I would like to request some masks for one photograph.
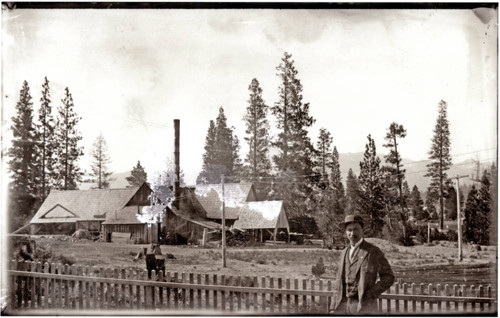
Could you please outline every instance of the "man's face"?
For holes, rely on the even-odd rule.
[[[362,226],[358,223],[349,223],[346,227],[346,235],[352,245],[356,244],[363,236],[363,230]]]

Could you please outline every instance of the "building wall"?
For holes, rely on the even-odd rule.
[[[104,221],[96,221],[90,220],[88,221],[77,221],[76,224],[76,230],[81,230],[79,229],[86,230],[87,230],[91,232],[96,232],[100,231],[101,227],[101,223]]]
[[[183,237],[187,240],[201,240],[203,237],[203,231],[204,227],[200,225],[191,222],[176,215],[168,208],[167,211],[164,220],[163,218],[162,230],[179,235]]]
[[[48,223],[30,224],[30,234],[33,235],[49,234],[60,235],[70,235],[74,233],[76,229],[76,222],[70,222],[66,223]]]
[[[131,240],[136,241],[140,241],[144,244],[158,243],[158,224],[151,224],[149,227],[148,224],[103,224],[102,226],[103,236],[105,241],[109,241],[110,236],[113,232],[126,233],[131,233]]]

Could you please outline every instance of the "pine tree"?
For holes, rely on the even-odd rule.
[[[426,210],[424,210],[424,203],[422,199],[421,194],[416,184],[412,189],[411,196],[410,194],[409,204],[411,212],[416,220],[420,221],[423,220],[427,220],[429,216],[428,215]]]
[[[479,202],[476,222],[477,226],[475,229],[476,231],[476,239],[478,244],[485,245],[489,245],[490,239],[491,220],[490,216],[492,209],[491,210],[490,176],[488,172],[484,171],[481,181],[481,187],[478,194],[478,198]]]
[[[54,181],[55,176],[54,167],[56,160],[54,156],[54,150],[57,148],[54,133],[56,124],[52,112],[49,84],[47,77],[45,77],[45,81],[42,86],[42,96],[40,100],[41,104],[38,114],[38,118],[39,124],[36,125],[37,145],[37,157],[39,158],[37,166],[38,172],[40,176],[40,200],[43,201],[47,196]]]
[[[434,135],[432,139],[432,144],[429,153],[429,159],[433,161],[427,165],[428,173],[424,176],[431,177],[431,182],[428,189],[428,195],[439,198],[439,219],[440,229],[442,230],[444,226],[444,199],[447,195],[446,191],[450,182],[448,181],[446,171],[451,167],[452,163],[450,152],[450,134],[449,125],[447,117],[447,103],[442,100],[439,103],[439,109],[437,121],[434,130]]]
[[[490,191],[491,205],[490,203],[491,210],[495,213],[490,213],[490,227],[493,229],[498,229],[498,214],[493,211],[498,211],[498,177],[497,166],[492,162],[491,171],[491,182]],[[490,233],[490,242],[497,242],[497,230],[491,230]]]
[[[83,154],[83,147],[80,147],[78,144],[82,137],[76,126],[81,119],[76,113],[74,109],[74,105],[72,95],[66,86],[65,92],[65,96],[62,100],[62,105],[58,107],[58,115],[55,133],[55,138],[57,146],[56,150],[57,160],[54,170],[56,176],[55,187],[59,189],[70,190],[77,189],[77,183],[81,182],[83,174],[78,164],[78,160]]]
[[[316,147],[317,151],[316,152],[315,164],[322,176],[325,177],[327,176],[327,167],[332,167],[332,158],[330,153],[331,151],[331,146],[333,139],[331,136],[330,132],[325,129],[321,127]]]
[[[334,191],[335,195],[333,205],[333,210],[336,215],[344,216],[346,208],[346,196],[344,186],[342,182],[341,172],[340,171],[339,154],[336,147],[334,146],[331,156],[331,161],[329,167],[331,172],[330,185]]]
[[[112,173],[109,169],[110,158],[108,154],[108,149],[106,141],[101,133],[96,139],[93,145],[91,152],[92,161],[91,168],[91,176],[93,177],[93,181],[97,183],[97,189],[105,189],[109,187],[109,177]]]
[[[268,158],[269,144],[270,146],[269,135],[269,124],[267,118],[268,107],[264,102],[262,98],[262,90],[259,85],[259,82],[254,78],[249,86],[250,96],[246,113],[243,118],[246,125],[246,131],[247,137],[243,138],[248,142],[249,147],[249,151],[247,156],[245,162],[249,168],[247,175],[251,180],[255,180],[259,177],[266,177],[270,175],[271,164]]]
[[[280,150],[280,154],[273,157],[278,170],[282,172],[289,170],[296,174],[311,174],[312,170],[312,161],[313,147],[308,136],[308,129],[316,121],[313,117],[309,115],[309,103],[302,104],[302,86],[297,76],[298,72],[295,68],[291,55],[285,52],[280,64],[277,68],[277,74],[280,79],[280,85],[278,90],[279,96],[279,100],[272,108],[272,112],[276,117],[277,123],[277,127],[280,131],[277,137],[277,141],[273,143]]]
[[[127,187],[137,187],[141,185],[145,182],[147,181],[147,173],[146,173],[144,168],[140,163],[140,161],[138,161],[136,166],[131,170],[130,176],[126,177],[127,182],[128,180],[129,186]]]
[[[390,164],[390,166],[385,168],[391,179],[393,179],[391,183],[396,185],[398,191],[399,205],[399,217],[403,227],[403,231],[407,231],[407,213],[405,210],[405,202],[403,190],[403,183],[405,176],[405,169],[403,169],[401,154],[398,149],[399,140],[406,137],[406,130],[402,125],[392,122],[389,127],[385,139],[387,143],[383,145],[389,150],[389,154],[385,156],[386,163]]]
[[[227,119],[224,113],[224,109],[220,107],[218,116],[214,125],[211,120],[207,136],[205,150],[203,167],[197,179],[197,183],[221,183],[221,175],[232,176],[238,175],[241,165],[239,154],[239,141],[237,137],[234,133],[234,127],[229,128],[227,125]],[[232,181],[234,182],[234,177]]]
[[[382,172],[380,168],[380,160],[377,156],[376,151],[376,147],[373,139],[368,134],[368,142],[365,150],[363,162],[360,162],[360,174],[358,179],[360,187],[360,204],[361,212],[368,224],[369,234],[372,236],[380,236],[382,232],[382,228],[384,224],[384,196],[383,198],[384,191],[382,181]]]
[[[33,121],[33,104],[28,83],[24,80],[19,99],[16,105],[16,116],[12,118],[13,125],[12,126],[13,137],[12,144],[8,151],[10,159],[8,163],[12,181],[9,186],[9,213],[11,229],[15,229],[24,223],[32,214],[36,199],[36,186],[37,182],[36,159],[36,136]]]
[[[347,215],[360,213],[359,212],[360,190],[358,180],[356,176],[350,168],[346,180],[346,213]]]
[[[203,155],[203,165],[202,170],[198,176],[196,183],[200,184],[219,183],[221,181],[213,180],[218,177],[216,171],[213,171],[215,167],[216,162],[215,151],[216,129],[214,121],[210,119],[205,145],[205,152]]]
[[[475,185],[473,185],[472,188],[468,194],[464,212],[464,234],[466,242],[476,242],[476,234],[475,232],[478,227],[477,220],[477,212],[479,209],[480,202],[478,190],[477,192]]]
[[[447,195],[445,198],[445,211],[446,219],[451,220],[456,220],[457,214],[457,194],[454,186],[450,185],[447,190]]]
[[[306,178],[313,173],[313,160],[314,148],[308,135],[308,129],[316,121],[309,113],[309,103],[302,103],[302,86],[297,76],[298,72],[295,67],[291,55],[285,52],[280,64],[276,69],[280,82],[278,90],[279,99],[271,109],[276,119],[276,125],[279,132],[277,138],[273,143],[280,153],[272,157],[278,171],[278,175],[273,185],[272,196],[278,199],[282,199],[290,219],[297,219],[301,217],[312,218],[317,211],[316,207],[318,203],[316,198],[322,189],[318,189],[319,181],[317,177]]]

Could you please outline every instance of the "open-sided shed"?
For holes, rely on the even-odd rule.
[[[257,201],[253,202],[248,202],[239,205],[238,212],[238,218],[232,227],[242,230],[252,230],[256,235],[260,235],[260,240],[263,241],[264,231],[268,232],[271,236],[272,239],[276,241],[278,230],[282,229],[286,229],[289,238],[290,230],[287,216],[284,208],[283,201]]]

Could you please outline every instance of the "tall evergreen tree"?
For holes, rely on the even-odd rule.
[[[411,212],[416,220],[420,221],[423,220],[427,220],[429,216],[428,215],[426,210],[424,210],[424,203],[422,199],[421,194],[416,184],[414,186],[410,195],[409,204]]]
[[[33,105],[28,82],[24,81],[20,93],[19,100],[16,105],[16,116],[11,118],[13,123],[12,128],[13,135],[12,146],[8,149],[8,154],[11,159],[8,162],[12,181],[9,186],[9,213],[11,229],[15,229],[21,225],[31,216],[36,199],[36,186],[37,182],[36,163],[36,139],[35,128],[33,122]]]
[[[490,227],[495,230],[490,231],[490,242],[497,242],[498,220],[498,214],[494,212],[498,210],[498,177],[497,166],[492,162],[491,171],[491,187],[490,185],[491,211],[494,213],[490,213]]]
[[[450,145],[451,147],[449,124],[447,117],[447,103],[442,100],[439,103],[439,108],[437,120],[434,130],[434,135],[432,139],[432,144],[429,153],[429,158],[432,162],[427,166],[428,173],[424,176],[431,177],[431,182],[428,188],[428,195],[439,199],[439,220],[440,228],[442,231],[444,224],[444,199],[447,195],[446,191],[450,182],[447,177],[446,171],[451,167],[452,163],[450,152]]]
[[[36,125],[37,137],[37,155],[39,159],[37,166],[40,180],[40,198],[42,202],[45,199],[49,192],[52,185],[53,185],[55,176],[54,171],[54,167],[56,159],[54,155],[54,150],[57,148],[54,133],[56,124],[52,112],[49,83],[49,82],[46,76],[42,88],[42,96],[40,100],[41,103],[38,114],[38,124]]]
[[[66,86],[65,92],[65,96],[62,100],[62,105],[58,107],[58,114],[55,134],[55,138],[57,145],[56,151],[57,159],[54,170],[56,175],[55,186],[57,189],[70,190],[77,189],[77,183],[81,182],[83,174],[79,166],[78,161],[83,154],[83,147],[78,145],[82,137],[81,133],[77,130],[77,124],[81,119],[75,111],[72,95]]]
[[[322,176],[326,178],[327,174],[327,167],[332,167],[332,158],[330,153],[331,151],[331,146],[333,139],[331,136],[330,132],[325,129],[326,128],[321,128],[319,134],[317,143],[316,148],[315,164]]]
[[[276,125],[279,132],[273,144],[278,150],[278,154],[272,157],[279,174],[273,184],[272,197],[283,200],[290,219],[297,219],[301,217],[311,218],[317,211],[317,192],[324,189],[318,189],[318,179],[313,177],[309,179],[305,176],[313,174],[313,160],[314,148],[308,135],[308,129],[316,121],[309,113],[309,103],[302,103],[302,85],[297,76],[298,72],[295,67],[291,55],[285,52],[280,64],[276,69],[280,82],[278,89],[278,100],[271,109],[276,119]]]
[[[395,183],[397,187],[400,208],[399,217],[403,227],[403,236],[407,228],[407,213],[405,209],[405,202],[403,190],[403,183],[405,176],[405,169],[403,168],[401,155],[398,149],[399,140],[406,137],[406,130],[402,125],[392,122],[389,127],[385,139],[387,143],[383,145],[389,150],[389,154],[385,156],[386,163],[390,164],[386,169],[393,181],[391,184]]]
[[[268,107],[264,102],[262,98],[262,90],[259,85],[259,82],[254,78],[248,88],[250,92],[250,96],[247,109],[243,119],[246,125],[246,131],[247,136],[244,138],[248,143],[249,147],[249,151],[247,156],[245,162],[249,168],[247,175],[251,180],[255,180],[259,177],[266,177],[270,175],[271,166],[268,154],[270,142],[269,137],[269,124],[267,119]]]
[[[224,109],[220,106],[218,115],[214,124],[211,120],[206,140],[205,153],[203,157],[203,167],[197,179],[197,183],[221,183],[221,175],[231,176],[235,176],[240,173],[241,163],[239,156],[239,141],[237,137],[234,133],[234,127],[228,127],[227,123],[227,119],[224,113]]]
[[[357,177],[351,169],[349,169],[348,174],[346,180],[346,213],[347,215],[351,214],[355,214],[359,213],[360,190],[358,181]]]
[[[297,77],[298,72],[295,67],[291,55],[285,52],[280,64],[277,68],[277,74],[280,79],[280,85],[278,91],[279,95],[279,99],[272,108],[272,112],[276,117],[277,123],[277,127],[280,131],[274,144],[281,152],[273,158],[279,171],[282,172],[289,170],[296,174],[310,174],[312,171],[312,159],[313,147],[308,136],[308,128],[316,121],[313,117],[309,115],[309,103],[302,103],[302,85]]]
[[[480,202],[478,190],[477,192],[475,185],[473,185],[472,188],[468,194],[464,212],[464,234],[466,242],[476,242],[476,231],[479,227],[477,223],[478,218],[477,213],[479,209]]]
[[[216,135],[216,127],[214,121],[210,120],[205,143],[205,152],[203,155],[203,163],[202,170],[198,176],[196,183],[200,184],[219,183],[221,181],[214,180],[223,172],[214,171],[216,167],[215,145]]]
[[[366,219],[368,224],[369,234],[372,236],[380,236],[382,232],[382,228],[384,224],[384,203],[382,177],[382,172],[380,168],[380,160],[377,156],[375,143],[369,134],[365,150],[363,162],[360,162],[360,174],[358,179],[360,187],[360,201],[361,213]]]
[[[445,211],[446,219],[451,220],[456,220],[457,214],[457,194],[454,186],[450,185],[447,190],[447,195],[445,198]]]
[[[477,218],[476,238],[478,243],[482,245],[489,245],[490,241],[490,233],[492,228],[490,223],[491,219],[490,215],[492,211],[491,206],[491,196],[490,189],[491,185],[490,180],[490,174],[486,171],[484,171],[481,181],[481,187],[478,194],[479,203],[478,207]]]
[[[331,156],[331,161],[329,165],[330,171],[331,171],[330,184],[335,193],[333,207],[333,209],[336,215],[341,215],[341,216],[345,214],[346,206],[346,196],[344,186],[342,182],[341,172],[340,171],[339,154],[337,150],[336,146],[334,146]]]
[[[129,186],[127,187],[137,187],[141,185],[145,182],[147,181],[147,174],[144,168],[140,163],[140,161],[138,161],[136,167],[135,165],[131,171],[130,176],[126,177],[127,182],[128,180]]]
[[[105,138],[100,134],[96,139],[93,145],[91,152],[92,161],[91,166],[91,174],[94,180],[97,184],[97,189],[104,189],[109,188],[109,176],[113,173],[109,169],[110,157],[109,157],[107,144]]]

